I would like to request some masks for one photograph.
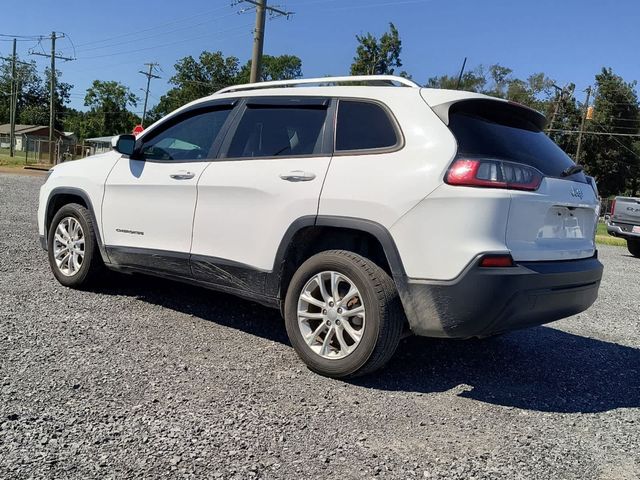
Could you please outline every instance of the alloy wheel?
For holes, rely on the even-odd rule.
[[[313,352],[326,359],[341,359],[352,353],[360,343],[365,329],[365,307],[360,293],[354,282],[341,273],[333,271],[324,271],[315,275],[307,282],[299,296],[297,312],[298,324],[301,333],[304,340]]]
[[[66,276],[73,276],[80,270],[85,254],[85,239],[84,232],[80,223],[76,218],[69,216],[63,218],[58,224],[54,233],[53,246],[53,254],[56,265],[59,271]]]

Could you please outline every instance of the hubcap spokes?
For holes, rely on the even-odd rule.
[[[73,217],[64,217],[58,224],[54,233],[53,246],[53,254],[56,265],[59,271],[66,276],[73,276],[78,272],[82,265],[84,259],[85,249],[85,239],[83,230],[78,220]]]
[[[308,346],[317,354],[324,358],[331,359],[343,358],[352,353],[361,341],[365,326],[365,308],[359,291],[353,282],[344,275],[334,271],[326,271],[317,274],[307,282],[300,295],[298,303],[298,324],[301,333]]]

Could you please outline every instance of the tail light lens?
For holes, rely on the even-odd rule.
[[[612,215],[613,216],[615,212],[616,200],[614,199],[611,204],[611,208],[610,215]]]
[[[512,256],[509,254],[490,254],[482,257],[480,263],[480,267],[489,268],[493,268],[514,267],[514,262]]]
[[[456,159],[448,171],[444,181],[451,185],[511,189],[533,191],[537,190],[541,183],[543,176],[537,169],[522,164],[492,159]]]

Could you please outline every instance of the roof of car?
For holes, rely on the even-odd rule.
[[[433,108],[439,105],[450,104],[458,101],[475,98],[484,99],[504,100],[482,94],[467,91],[425,88],[407,78],[387,75],[372,75],[366,76],[332,77],[297,79],[249,84],[235,85],[221,89],[212,95],[196,100],[187,104],[170,114],[172,116],[188,108],[204,103],[220,99],[273,96],[312,96],[321,97],[325,96],[358,98],[383,100],[400,99],[406,98],[408,102],[417,95],[422,97],[427,104]]]
[[[368,75],[366,76],[330,77],[286,80],[237,85],[224,88],[212,95],[194,102],[213,100],[219,98],[238,98],[250,96],[328,96],[346,96],[379,99],[383,99],[390,96],[411,96],[419,92],[428,104],[432,106],[472,98],[482,98],[489,99],[494,98],[485,95],[466,91],[424,88],[407,78],[389,75]]]

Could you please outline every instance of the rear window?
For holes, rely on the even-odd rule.
[[[388,148],[393,147],[399,143],[395,127],[384,108],[376,103],[363,101],[340,100],[338,108],[336,132],[336,151],[366,150]]]
[[[571,158],[541,130],[543,117],[539,114],[517,105],[489,100],[470,100],[453,104],[449,111],[449,127],[456,138],[458,145],[458,155],[473,157],[485,157],[506,160],[524,164],[534,167],[547,176],[562,178],[562,171],[575,164]],[[585,175],[581,172],[565,178],[575,181],[587,183]]]

